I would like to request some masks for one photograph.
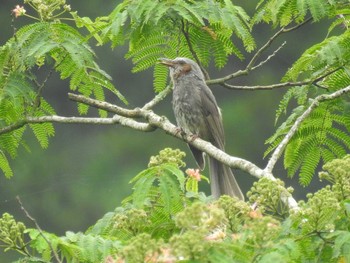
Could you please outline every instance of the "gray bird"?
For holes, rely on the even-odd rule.
[[[179,57],[173,60],[167,59],[160,59],[160,63],[169,67],[170,71],[170,75],[173,83],[173,109],[177,124],[186,134],[192,134],[211,143],[218,148],[225,151],[225,141],[224,132],[220,109],[218,107],[214,95],[206,84],[204,76],[198,64],[191,59]],[[240,189],[230,168],[213,158],[209,157],[209,166],[212,195],[216,198],[224,194],[237,197],[242,200],[245,199]],[[191,151],[200,169],[203,170],[205,166],[204,153],[190,145],[189,146]]]

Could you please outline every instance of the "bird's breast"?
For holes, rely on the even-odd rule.
[[[195,87],[184,89],[175,86],[173,93],[173,102],[172,100],[174,114],[177,122],[177,125],[184,130],[184,132],[197,135],[203,139],[205,139],[208,137],[207,132],[208,131],[206,122],[201,103],[200,95],[198,91]]]

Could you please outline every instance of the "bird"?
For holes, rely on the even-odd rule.
[[[194,140],[197,136],[204,140],[208,141],[221,150],[225,152],[225,138],[221,112],[218,106],[215,98],[211,90],[206,84],[204,75],[198,64],[194,61],[188,58],[182,57],[178,57],[174,59],[161,58],[159,62],[169,68],[171,80],[173,84],[173,92],[172,105],[177,125],[183,133],[193,135]],[[225,165],[212,157],[208,156],[211,191],[212,196],[216,199],[223,195],[228,195],[244,201],[244,196],[238,184],[230,167]],[[205,166],[205,154],[193,146],[188,144],[200,170],[204,170]]]

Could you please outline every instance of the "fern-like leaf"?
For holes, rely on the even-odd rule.
[[[349,121],[347,116],[343,116],[339,114],[343,108],[341,103],[328,102],[322,104],[315,110],[309,116],[302,124],[285,149],[284,158],[284,165],[288,172],[288,176],[293,176],[300,169],[299,180],[302,185],[309,185],[317,167],[321,160],[328,161],[334,157],[339,158],[344,156],[350,149],[350,130],[348,124]],[[297,117],[304,112],[305,106],[299,106],[295,112],[279,127],[274,135],[268,139],[269,146],[267,152],[270,152],[278,146],[282,139],[288,132]]]
[[[242,59],[242,54],[231,39],[234,33],[242,41],[245,48],[248,52],[255,48],[255,42],[250,32],[249,17],[243,9],[226,0],[221,2],[210,0],[190,1],[176,0],[170,5],[165,1],[156,2],[152,0],[139,1],[124,2],[117,7],[109,17],[111,23],[101,32],[115,43],[122,39],[121,32],[126,32],[123,40],[130,40],[130,48],[126,58],[131,58],[134,64],[133,72],[139,72],[155,66],[154,79],[155,90],[160,91],[165,88],[165,81],[166,77],[165,70],[161,70],[155,65],[158,59],[162,57],[173,58],[179,56],[192,58],[196,56],[205,67],[214,58],[215,65],[220,68],[226,64],[229,56],[233,54]],[[122,29],[120,25],[124,25],[127,20],[129,25]],[[116,24],[116,33],[112,29],[111,24]]]
[[[313,177],[316,168],[319,163],[321,157],[320,148],[318,147],[313,147],[313,149],[309,151],[307,152],[309,152],[301,166],[299,177],[300,179],[299,181],[301,185],[305,186],[309,185]]]
[[[345,65],[350,59],[350,48],[349,44],[350,40],[350,32],[346,32],[341,35],[328,38],[322,42],[313,46],[305,51],[303,55],[298,59],[288,71],[283,80],[296,80],[299,76],[304,76],[308,78],[315,78],[319,76],[324,74],[332,69],[339,67],[341,65]]]
[[[156,175],[158,175],[159,168],[157,167],[152,167],[137,175],[131,182],[135,182],[133,195],[132,196],[133,205],[138,208],[142,208],[149,202],[151,197],[152,197],[151,193],[152,187],[156,179]]]
[[[44,123],[40,124],[29,124],[29,126],[32,130],[35,136],[40,144],[42,148],[46,149],[48,147],[49,143],[49,137],[53,136],[54,134],[54,129],[52,124],[50,123]]]
[[[0,152],[0,168],[3,172],[6,178],[8,178],[8,179],[12,177],[13,176],[13,172],[9,164],[8,160],[6,156],[3,152]]]
[[[318,21],[323,18],[327,17],[327,15],[335,10],[337,5],[334,1],[324,0],[264,0],[259,3],[257,12],[251,21],[255,24],[262,21],[271,22],[275,25],[285,26],[293,22],[299,23],[303,21],[308,11],[310,12],[312,17],[314,21]]]
[[[168,69],[162,65],[157,64],[154,68],[154,74],[153,72],[154,78],[153,84],[156,92],[159,92],[163,90],[167,83],[168,75]]]

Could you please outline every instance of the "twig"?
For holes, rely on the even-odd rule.
[[[273,57],[286,45],[286,41],[284,41],[277,49],[264,60],[259,63],[258,65],[251,67],[250,71],[251,69],[251,71],[256,69],[260,67],[270,60]]]
[[[310,84],[310,81],[301,81],[299,82],[287,82],[275,84],[267,85],[262,85],[248,86],[232,85],[225,83],[219,84],[222,86],[229,89],[242,90],[251,90],[249,91],[256,90],[268,90],[280,88],[297,86],[301,86]]]
[[[308,18],[301,23],[289,28],[283,28],[283,32],[281,33],[287,33],[297,29],[313,20],[313,19],[314,18],[310,17]]]
[[[202,65],[199,58],[198,57],[193,47],[189,37],[188,30],[188,29],[184,27],[186,26],[183,20],[182,21],[182,32],[185,38],[190,51],[200,68],[204,75],[206,80],[210,79],[210,77],[208,73]]]
[[[291,139],[297,131],[301,125],[304,120],[309,116],[314,109],[318,107],[321,102],[329,100],[334,99],[341,96],[346,93],[350,92],[350,86],[347,87],[337,91],[330,94],[323,94],[316,97],[311,104],[305,111],[301,116],[299,116],[289,131],[285,136],[284,138],[274,151],[268,162],[264,171],[271,173],[276,163],[281,156],[285,148]]]
[[[35,107],[39,107],[43,89],[45,85],[49,79],[52,75],[54,71],[54,68],[51,68],[46,77],[41,84],[35,79],[33,79],[34,84],[37,86],[37,91],[35,99]]]
[[[278,38],[281,34],[285,33],[290,32],[299,28],[304,25],[310,21],[311,21],[311,18],[307,19],[304,22],[297,25],[289,28],[283,27],[278,31],[257,51],[251,60],[248,64],[246,68],[250,70],[254,67],[254,65],[262,53],[269,47],[270,47],[274,40]]]
[[[327,72],[323,75],[311,80],[300,81],[294,82],[286,82],[268,85],[245,86],[235,85],[231,85],[224,82],[219,84],[224,87],[229,89],[242,90],[269,90],[279,88],[290,87],[308,85],[312,84],[322,89],[328,90],[329,89],[318,84],[318,82],[323,80],[323,79],[337,71],[342,68],[343,68],[343,65],[332,70]]]
[[[0,129],[0,135],[13,131],[22,127],[27,124],[34,123],[45,123],[49,122],[53,123],[76,124],[84,124],[105,125],[109,125],[118,124],[137,130],[145,132],[150,132],[156,130],[149,123],[145,123],[136,121],[130,118],[117,115],[115,115],[111,118],[93,118],[85,117],[87,118],[81,117],[67,117],[52,115],[53,116],[28,117],[13,124]]]
[[[85,104],[96,108],[99,109],[105,110],[109,112],[117,114],[121,116],[132,118],[136,118],[140,116],[140,115],[137,109],[131,109],[133,110],[123,108],[113,104],[106,102],[86,97],[82,95],[72,94],[74,93],[68,93],[68,98],[73,101]]]
[[[215,79],[206,81],[207,85],[218,84],[225,86],[227,86],[226,81],[243,75],[247,75],[252,71],[262,66],[274,56],[275,56],[280,49],[287,43],[283,42],[277,49],[264,60],[262,61],[257,65],[255,65],[256,62],[259,56],[262,54],[263,50],[267,48],[270,44],[268,45],[266,44],[257,52],[255,54],[248,64],[245,69],[237,71],[222,78]]]
[[[152,108],[160,102],[172,92],[172,86],[167,86],[165,89],[155,96],[152,100],[145,104],[142,108],[144,110],[148,110]]]
[[[10,125],[4,127],[0,129],[0,135],[3,134],[9,133],[10,132],[21,128],[28,123],[24,120],[19,120],[21,121],[17,121],[17,122]]]
[[[312,20],[312,18],[308,18],[304,22],[297,25],[293,27],[287,28],[283,27],[272,36],[254,55],[248,63],[245,69],[243,70],[239,70],[224,77],[207,81],[208,85],[225,83],[226,81],[240,76],[249,74],[252,70],[254,70],[260,66],[261,66],[259,62],[259,65],[255,66],[256,63],[259,58],[264,51],[271,46],[271,45],[281,34],[290,32],[297,29]],[[262,62],[263,64],[267,62],[270,58],[276,54],[284,44],[283,44],[265,60]]]
[[[60,260],[59,256],[55,250],[54,250],[52,245],[50,241],[47,239],[38,223],[37,223],[36,219],[32,217],[29,213],[24,207],[19,196],[16,196],[16,198],[20,206],[21,210],[25,213],[26,217],[34,223],[36,227],[40,234],[47,243],[49,246],[57,262],[62,263],[64,263]]]

